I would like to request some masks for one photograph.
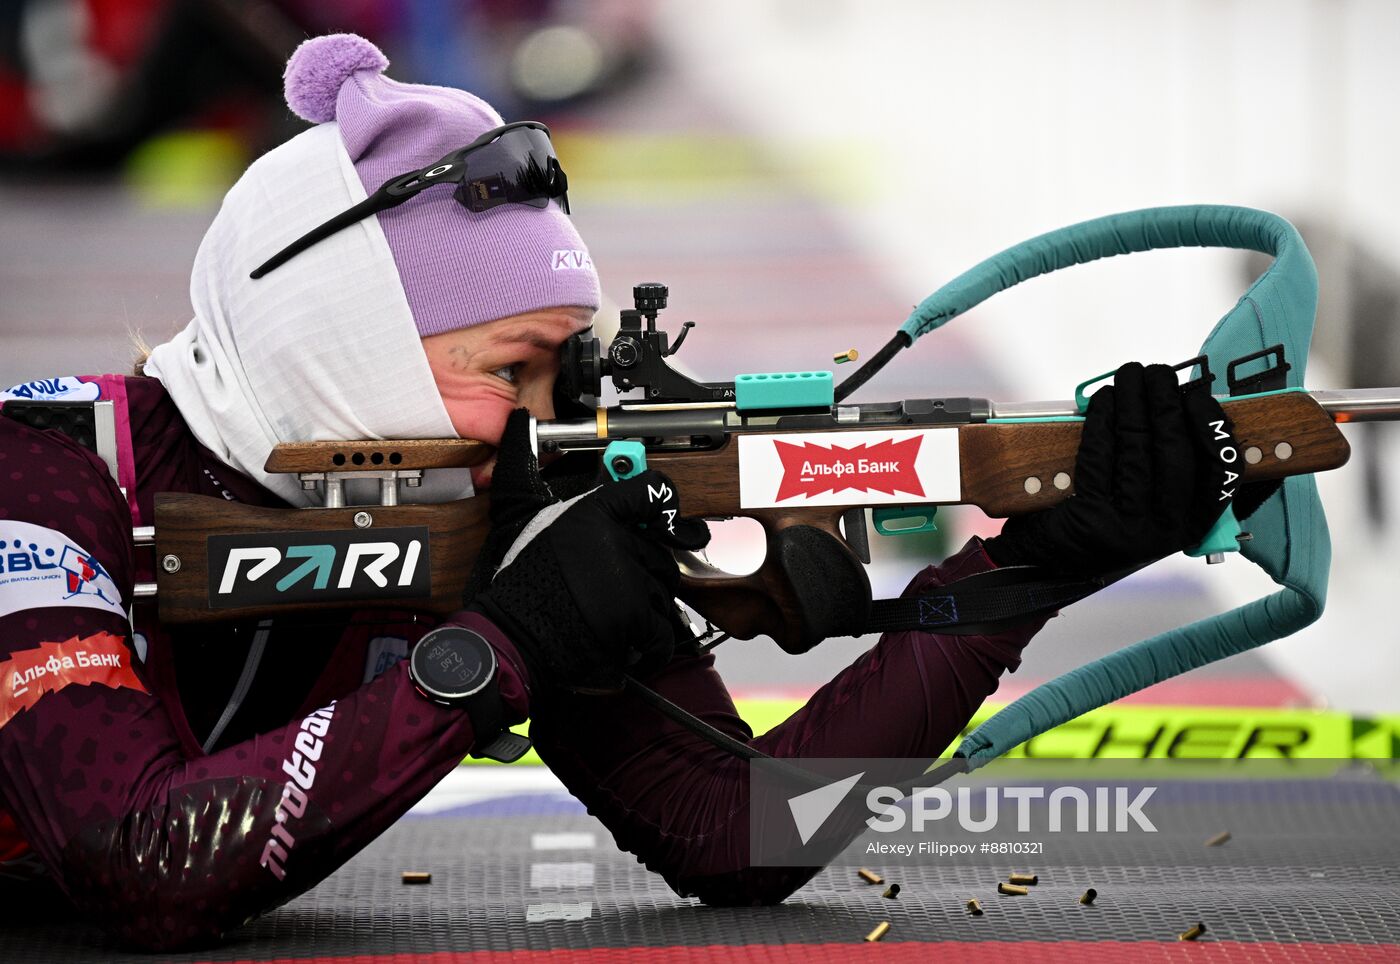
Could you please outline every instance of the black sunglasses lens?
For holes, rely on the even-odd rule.
[[[465,158],[468,172],[456,191],[456,198],[472,212],[482,212],[506,203],[523,204],[544,209],[552,198],[559,197],[567,212],[564,194],[565,181],[547,134],[535,128],[515,128],[489,143],[473,150]]]

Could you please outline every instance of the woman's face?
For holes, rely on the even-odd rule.
[[[422,339],[427,359],[455,430],[463,437],[498,445],[509,413],[523,406],[538,418],[553,418],[552,392],[559,368],[559,349],[568,337],[592,324],[592,309],[569,307],[533,311]],[[477,489],[489,488],[495,458],[471,470]]]

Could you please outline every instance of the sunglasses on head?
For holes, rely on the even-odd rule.
[[[398,206],[427,188],[442,183],[457,183],[453,197],[469,211],[480,213],[510,202],[543,209],[556,197],[566,215],[570,212],[567,196],[567,178],[553,150],[547,126],[537,121],[522,121],[495,128],[429,166],[391,178],[369,197],[297,239],[252,272],[250,278],[258,279],[324,239],[371,215]]]

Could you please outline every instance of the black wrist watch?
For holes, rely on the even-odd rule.
[[[497,660],[495,651],[479,633],[462,627],[444,626],[425,634],[415,646],[408,659],[410,679],[421,694],[431,701],[446,706],[465,709],[472,722],[475,736],[473,757],[485,757],[506,763],[514,762],[530,749],[530,741],[524,736],[510,732],[504,725],[504,712],[497,679]]]

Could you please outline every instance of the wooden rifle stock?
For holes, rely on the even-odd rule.
[[[253,507],[193,494],[160,493],[155,500],[157,598],[161,620],[170,623],[208,622],[262,615],[270,612],[346,608],[344,597],[322,601],[303,599],[283,604],[214,605],[217,581],[226,573],[210,573],[211,536],[285,536],[272,541],[306,543],[316,533],[360,531],[415,526],[428,529],[429,592],[416,598],[363,596],[348,604],[356,608],[421,609],[444,616],[460,608],[463,588],[487,532],[489,503],[484,497],[442,503],[362,506],[306,510]],[[428,439],[424,440],[328,441],[276,446],[264,466],[270,473],[296,473],[325,478],[327,473],[361,474],[367,479],[395,473],[412,487],[428,469],[470,467],[484,462],[495,449],[475,440]],[[325,574],[327,585],[337,573]]]
[[[216,498],[182,493],[161,493],[155,503],[157,598],[161,621],[172,623],[206,622],[269,615],[279,611],[321,610],[336,608],[386,608],[428,611],[443,616],[462,608],[462,591],[488,530],[488,499],[476,498],[433,504],[407,504],[396,506],[360,506],[336,509],[281,509],[246,506]],[[376,529],[423,525],[429,532],[428,554],[431,594],[416,599],[364,597],[349,603],[342,599],[324,601],[302,600],[277,606],[258,605],[213,607],[210,602],[215,583],[224,573],[210,571],[208,541],[211,536],[293,534],[293,538],[334,531],[361,531],[371,535]],[[372,524],[362,530],[355,523],[355,515],[368,512]],[[170,555],[181,561],[173,572],[158,563]],[[335,580],[340,573],[332,571],[329,579]]]
[[[741,640],[767,634],[791,652],[810,648],[802,636],[802,592],[784,570],[778,550],[782,532],[790,526],[811,526],[833,537],[849,556],[851,565],[860,565],[838,527],[846,506],[740,510],[737,449],[732,443],[720,449],[697,453],[657,453],[648,456],[648,465],[669,475],[680,490],[683,510],[688,514],[722,517],[746,514],[764,527],[768,551],[762,566],[752,574],[734,576],[694,560],[682,561],[682,598],[713,624]],[[1074,466],[1083,423],[1057,421],[960,425],[962,504],[974,504],[993,517],[1009,517],[1050,507],[1073,493]],[[1348,460],[1351,447],[1329,414],[1306,393],[1286,393],[1223,403],[1239,445],[1243,484],[1338,468]]]
[[[207,563],[208,538],[214,534],[305,533],[356,530],[355,513],[368,512],[373,519],[366,531],[395,526],[425,526],[429,528],[430,593],[416,600],[366,598],[351,605],[419,609],[445,616],[456,609],[488,527],[488,499],[483,496],[448,503],[291,510],[247,507],[201,496],[162,494],[156,500],[157,559],[172,555],[182,561],[174,573],[157,564],[160,615],[168,622],[198,622],[269,613],[268,606],[213,609],[208,601],[214,584]],[[795,585],[781,559],[785,531],[803,525],[832,537],[845,565],[864,578],[862,565],[840,532],[839,519],[852,505],[747,509],[740,507],[738,449],[732,435],[717,449],[648,452],[648,465],[667,474],[677,486],[685,513],[712,518],[751,516],[764,527],[769,552],[760,569],[741,577],[717,570],[692,555],[682,560],[682,598],[720,629],[740,639],[768,634],[792,652],[809,647],[802,587]],[[961,504],[975,504],[992,517],[1012,516],[1048,507],[1073,494],[1073,470],[1081,432],[1079,421],[957,424],[961,457]],[[1221,402],[1232,420],[1239,445],[1242,484],[1337,468],[1346,463],[1351,449],[1333,419],[1308,393],[1294,392]],[[269,462],[284,471],[323,471],[324,459],[346,448],[338,443],[316,443],[319,454],[314,459],[303,446],[282,446]],[[426,466],[474,464],[485,457],[479,443],[456,443],[443,447],[431,441],[419,450]],[[346,608],[346,601],[287,603],[283,609]],[[370,453],[406,443],[350,443]],[[812,588],[805,589],[808,606],[813,602]]]

